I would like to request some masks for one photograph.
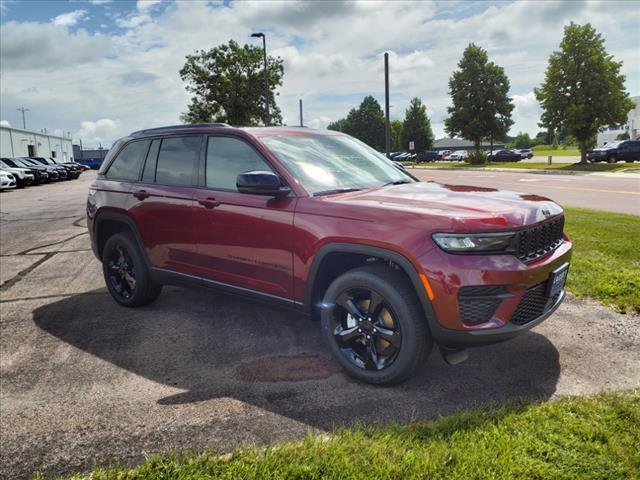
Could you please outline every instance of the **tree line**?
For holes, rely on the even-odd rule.
[[[507,134],[512,125],[513,100],[509,97],[510,82],[503,68],[489,59],[487,51],[473,42],[468,45],[448,82],[451,105],[447,108],[448,116],[445,120],[445,131],[450,135],[464,138],[474,143],[475,151],[471,161],[485,161],[479,149],[482,142],[510,139],[516,148],[526,148],[543,140],[550,145],[566,139],[575,142],[580,148],[582,162],[586,162],[586,152],[594,146],[598,127],[625,123],[628,111],[635,107],[624,86],[625,76],[620,73],[622,62],[618,62],[606,51],[603,38],[590,24],[580,25],[572,23],[566,26],[559,50],[550,55],[543,83],[533,91],[543,111],[539,126],[545,130],[532,139],[523,131],[511,139]],[[282,124],[282,116],[276,102],[277,90],[282,84],[284,68],[282,59],[268,56],[269,90],[265,93],[263,82],[262,48],[240,44],[232,40],[225,44],[187,56],[185,65],[179,73],[192,97],[187,110],[180,118],[187,123],[225,122],[241,126],[264,125],[265,103],[270,105],[270,118],[265,120],[269,126]],[[346,117],[330,123],[328,128],[350,134],[382,152],[385,147],[384,113],[374,96],[366,96],[358,107],[350,110]],[[411,99],[403,120],[395,120],[390,123],[391,150],[407,150],[412,140],[417,151],[432,148],[434,139],[427,111],[420,98]]]

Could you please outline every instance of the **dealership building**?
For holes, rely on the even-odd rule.
[[[0,126],[0,157],[51,157],[65,161],[69,161],[73,159],[73,153],[72,140],[66,137],[11,127],[4,126]]]
[[[640,139],[640,97],[632,97],[631,99],[635,104],[635,108],[628,112],[626,124],[610,126],[603,126],[598,129],[597,140],[597,145],[603,145],[617,140],[618,136],[625,133],[629,133],[629,139],[636,140]]]

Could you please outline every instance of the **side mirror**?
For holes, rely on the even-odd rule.
[[[250,171],[238,175],[236,185],[239,192],[242,193],[262,195],[277,197],[285,196],[289,194],[291,190],[288,186],[284,185],[278,175],[269,171]]]

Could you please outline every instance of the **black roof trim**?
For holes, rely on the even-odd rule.
[[[164,131],[181,130],[185,130],[201,128],[210,128],[223,127],[230,128],[231,126],[225,123],[204,123],[200,124],[186,124],[167,126],[141,130],[133,132],[130,136],[138,136],[155,133],[161,133]]]

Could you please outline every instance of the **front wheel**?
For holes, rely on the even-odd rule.
[[[151,303],[161,294],[162,285],[155,283],[151,278],[137,243],[130,233],[119,233],[110,237],[105,244],[102,255],[103,273],[108,290],[115,301],[121,305],[128,307],[137,307]]]
[[[616,163],[617,161],[616,155],[611,155],[607,158],[607,162],[610,163]]]
[[[347,272],[336,279],[329,287],[324,297],[321,319],[323,333],[335,358],[350,375],[367,383],[383,385],[397,384],[407,379],[419,366],[424,364],[432,348],[433,342],[422,311],[411,285],[401,273],[383,265],[367,265]]]

